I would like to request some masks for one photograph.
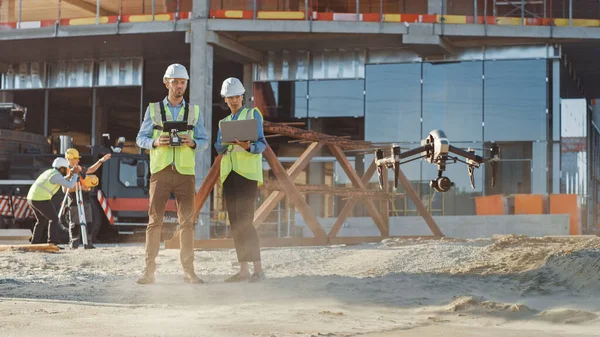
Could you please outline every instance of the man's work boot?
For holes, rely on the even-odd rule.
[[[144,273],[142,277],[137,280],[137,283],[140,284],[151,284],[155,282],[155,278],[153,274],[150,274]]]
[[[198,277],[195,273],[190,273],[186,272],[184,275],[184,282],[187,283],[203,284],[204,282],[203,280]]]

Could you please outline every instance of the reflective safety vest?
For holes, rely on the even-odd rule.
[[[174,162],[176,170],[181,174],[188,175],[195,175],[195,149],[185,146],[170,147],[166,146],[160,146],[150,150],[150,167],[151,175],[162,170]],[[152,139],[157,139],[161,135],[170,135],[170,130],[163,131],[163,121],[174,121],[173,116],[167,105],[165,107],[163,101],[149,104],[149,111],[154,127]],[[178,132],[181,135],[186,134],[193,138],[194,134],[193,129],[199,118],[200,114],[199,106],[195,105],[191,106],[193,113],[189,113],[190,106],[186,103],[180,110],[177,117],[177,121],[184,121],[187,117],[187,130],[182,130]]]
[[[236,172],[247,179],[256,181],[261,185],[263,181],[262,158],[262,154],[254,154],[241,148],[240,146],[229,145],[227,150],[223,155],[220,165],[220,180],[222,184],[232,170]],[[239,113],[238,120],[250,119],[254,119],[254,111],[258,112],[262,119],[262,115],[258,109],[254,108],[248,113],[249,109],[245,108]],[[222,121],[232,121],[232,116],[231,114],[219,122],[219,129],[220,129]]]
[[[53,176],[62,174],[58,170],[54,168],[50,168],[42,173],[35,181],[30,188],[27,197],[28,200],[39,201],[46,201],[51,200],[55,193],[56,194],[60,187],[60,185],[51,183],[50,180]]]

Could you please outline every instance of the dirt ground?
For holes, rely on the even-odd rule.
[[[507,236],[487,240],[385,240],[380,243],[348,246],[276,248],[263,249],[263,262],[268,279],[261,283],[225,284],[223,279],[238,269],[233,250],[196,251],[195,270],[207,283],[201,285],[184,284],[177,250],[161,250],[158,260],[157,282],[152,285],[137,285],[135,281],[143,267],[143,244],[103,245],[97,250],[64,250],[58,253],[37,253],[18,251],[0,252],[0,336],[7,336],[172,336],[260,336],[269,337],[298,336],[419,336],[600,336],[600,238],[584,239],[530,238],[519,236]]]

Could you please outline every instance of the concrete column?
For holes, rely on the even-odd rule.
[[[446,0],[428,0],[428,14],[444,14],[443,11],[446,7]]]
[[[193,0],[192,19],[200,18],[204,19],[208,18],[209,14],[210,1],[208,0]]]
[[[196,154],[196,190],[199,189],[206,175],[212,164],[211,155],[212,151],[212,101],[213,79],[213,47],[207,43],[206,34],[206,20],[194,20],[191,24],[191,46],[190,69],[190,77],[189,90],[191,103],[200,105],[201,111],[209,141],[209,148]],[[210,239],[210,199],[204,205],[201,211],[201,214],[196,225],[195,235],[196,239]]]
[[[252,63],[248,63],[243,65],[243,77],[242,81],[244,86],[246,90],[246,108],[250,108],[254,107],[253,81],[253,69],[254,65]]]
[[[560,193],[560,171],[561,169],[560,164],[561,160],[560,156],[561,154],[560,150],[561,130],[561,112],[560,79],[561,59],[554,59],[552,62],[552,103],[551,101],[552,120],[551,141],[557,143],[552,143],[552,183],[550,191],[552,193]]]

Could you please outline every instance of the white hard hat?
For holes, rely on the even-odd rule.
[[[185,67],[181,64],[175,63],[176,64],[172,64],[167,68],[163,77],[163,79],[171,78],[180,78],[184,79],[189,80],[189,76],[187,71]]]
[[[243,85],[240,80],[234,77],[229,77],[231,78],[228,78],[222,83],[221,94],[222,97],[226,97],[239,96],[244,94],[245,93],[245,89]]]
[[[55,159],[52,165],[54,168],[59,169],[62,167],[68,168],[69,164],[69,163],[67,159],[62,157],[59,157]]]

